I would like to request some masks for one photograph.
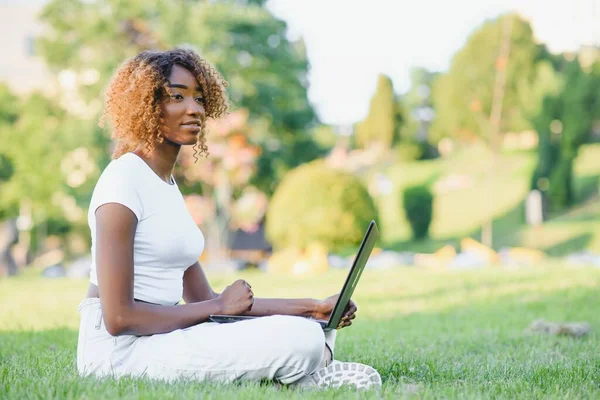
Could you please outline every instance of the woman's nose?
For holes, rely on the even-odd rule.
[[[190,100],[192,101],[188,101],[187,109],[188,115],[189,115],[196,117],[204,117],[205,113],[205,110],[203,105],[198,103],[195,99]]]

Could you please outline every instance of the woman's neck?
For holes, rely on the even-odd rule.
[[[143,153],[143,149],[139,147],[135,150],[133,152],[145,161],[149,166],[161,179],[170,184],[172,184],[171,178],[175,164],[179,154],[180,147],[181,146],[163,142],[164,143],[157,144],[154,150],[146,154]]]

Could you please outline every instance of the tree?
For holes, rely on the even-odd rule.
[[[391,79],[387,75],[379,74],[376,90],[370,102],[369,111],[366,118],[356,126],[356,141],[359,147],[366,148],[373,144],[377,144],[381,145],[385,148],[390,148],[394,142],[398,139],[398,111],[392,83]]]
[[[2,184],[2,196],[0,196],[0,214],[5,218],[22,217],[20,227],[23,231],[19,242],[26,250],[31,246],[34,251],[39,245],[30,234],[39,228],[46,234],[65,233],[74,225],[86,226],[85,212],[81,200],[91,193],[92,176],[98,172],[88,149],[92,148],[89,136],[81,135],[81,127],[89,123],[67,115],[62,108],[53,101],[39,94],[33,94],[24,100],[15,102],[19,114],[14,122],[0,127],[0,140],[3,156],[10,160],[12,172],[10,178]]]
[[[522,106],[524,115],[532,124],[535,129],[536,124],[535,119],[539,117],[542,110],[545,97],[552,97],[558,95],[563,88],[564,83],[563,78],[557,68],[552,62],[546,60],[539,62],[536,66],[535,77],[533,81],[529,83],[524,81],[519,82],[519,101]]]
[[[404,213],[411,227],[412,235],[414,240],[421,240],[427,237],[429,233],[429,229],[433,216],[433,195],[429,187],[425,185],[417,185],[406,188],[403,193],[403,203]]]
[[[72,71],[80,84],[80,93],[87,102],[97,99],[116,66],[126,59],[145,49],[162,49],[177,46],[192,46],[219,69],[230,83],[229,93],[235,108],[249,109],[251,122],[261,128],[254,131],[254,140],[266,150],[261,154],[257,184],[269,190],[274,175],[319,155],[319,149],[306,132],[316,123],[315,113],[308,101],[307,90],[307,76],[308,64],[303,42],[291,43],[286,38],[286,24],[267,11],[262,1],[240,2],[231,1],[195,2],[191,1],[143,0],[122,1],[116,0],[101,0],[92,2],[80,0],[52,0],[43,11],[41,19],[50,26],[50,33],[40,41],[41,52],[54,69]]]
[[[9,130],[17,120],[19,113],[19,102],[17,97],[11,93],[7,85],[3,83],[0,86],[0,129]],[[12,159],[8,155],[8,142],[0,142],[0,185],[3,181],[7,181],[14,174],[14,167]],[[3,209],[0,209],[0,217],[2,214]]]
[[[24,199],[31,201],[36,209],[40,210],[49,208],[48,204],[55,187],[60,185],[61,176],[50,168],[41,168],[42,165],[60,165],[60,158],[63,153],[59,132],[57,132],[58,122],[64,112],[40,95],[34,95],[23,102],[15,102],[21,109],[17,118],[12,125],[4,125],[0,131],[0,138],[5,156],[12,160],[14,171],[11,177],[3,186],[0,198],[0,207],[4,209],[16,209],[16,205]]]
[[[595,120],[600,119],[600,61],[596,61],[588,73],[582,70],[580,63],[577,59],[570,60],[564,59],[559,69],[561,82],[552,84],[555,90],[549,92],[544,98],[538,114],[533,119],[539,138],[538,163],[537,167],[532,178],[532,188],[540,190],[548,197],[551,209],[559,210],[572,204],[574,199],[572,183],[573,179],[573,165],[578,153],[578,149],[589,137]]]
[[[409,90],[398,101],[402,110],[403,122],[401,129],[400,136],[403,141],[412,141],[416,140],[420,142],[427,140],[428,136],[428,126],[433,118],[434,114],[432,95],[432,87],[435,80],[440,74],[430,71],[424,68],[413,68],[410,73],[411,83]]]
[[[334,251],[341,251],[350,244],[358,245],[362,239],[364,227],[372,220],[378,221],[377,209],[367,189],[356,175],[346,171],[329,167],[321,159],[298,167],[285,176],[272,198],[266,220],[266,235],[276,249],[295,248],[304,250],[314,243],[318,243]]]
[[[471,35],[463,48],[457,52],[453,58],[448,72],[440,76],[434,84],[433,102],[436,113],[431,129],[433,139],[438,140],[444,137],[452,137],[460,139],[471,139],[477,137],[485,137],[489,129],[489,117],[492,107],[494,83],[497,69],[506,65],[506,79],[502,105],[503,114],[499,132],[520,131],[532,127],[524,112],[519,93],[523,85],[529,85],[535,80],[536,64],[540,61],[551,58],[544,45],[536,43],[529,22],[514,14],[507,14],[485,23]],[[498,57],[499,50],[502,38],[503,22],[506,18],[513,18],[510,40],[510,61]]]
[[[9,126],[13,124],[17,119],[19,114],[19,102],[17,97],[13,94],[11,92],[8,86],[4,83],[0,83],[0,126]]]
[[[0,86],[0,138],[1,140],[3,131],[5,136],[11,130],[19,115],[19,101],[17,97],[13,95],[6,84],[2,83]],[[14,174],[14,162],[12,158],[9,154],[8,141],[4,141],[0,140],[0,189],[5,190],[2,183],[9,181]],[[0,203],[0,221],[15,214],[14,207],[2,206]]]

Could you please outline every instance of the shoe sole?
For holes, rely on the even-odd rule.
[[[380,375],[373,367],[358,363],[338,362],[330,365],[322,369],[312,376],[318,386],[323,387],[328,387],[337,388],[348,385],[354,386],[358,389],[363,389],[375,387],[381,387],[382,383]]]

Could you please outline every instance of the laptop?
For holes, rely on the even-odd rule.
[[[350,301],[352,295],[363,271],[367,263],[368,259],[379,236],[379,232],[375,221],[371,221],[364,236],[344,284],[337,302],[328,320],[313,320],[321,326],[324,331],[330,331],[336,329],[342,318],[345,310]],[[209,319],[214,322],[221,323],[230,323],[262,317],[258,316],[219,315],[218,315],[210,315]]]

